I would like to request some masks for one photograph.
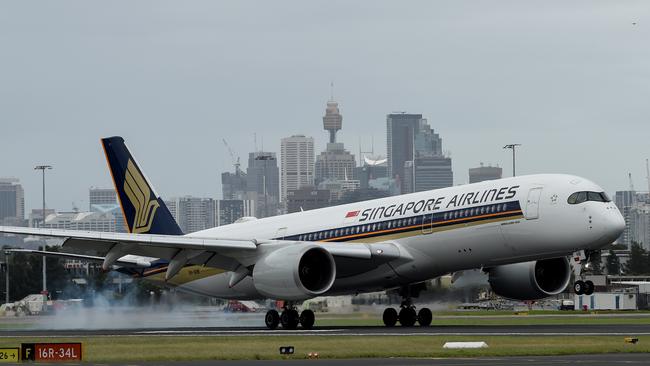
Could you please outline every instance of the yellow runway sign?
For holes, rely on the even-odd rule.
[[[18,362],[20,361],[19,354],[20,356],[19,348],[0,348],[0,363],[13,363]]]

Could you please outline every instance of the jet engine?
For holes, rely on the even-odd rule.
[[[566,287],[570,280],[571,270],[569,262],[566,257],[549,259],[518,263],[494,267],[489,269],[489,282],[494,292],[499,295],[507,298],[519,300],[535,300],[561,293]]]
[[[333,256],[324,248],[311,244],[294,244],[271,252],[257,261],[253,269],[253,279],[254,285],[258,292],[270,298],[286,300],[303,300],[321,295],[330,289],[336,277],[336,268]]]

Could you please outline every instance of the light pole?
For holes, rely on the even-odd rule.
[[[11,252],[7,251],[5,251],[5,303],[8,304],[10,299],[9,284],[10,286],[9,275],[9,261]]]
[[[43,192],[42,201],[42,220],[41,227],[44,227],[46,215],[45,214],[45,171],[53,168],[49,165],[39,165],[34,167],[34,170],[42,170],[42,194]],[[46,264],[46,256],[43,256],[42,261],[42,289],[43,295],[47,295],[47,287]],[[42,249],[45,250],[45,247]]]
[[[521,146],[521,144],[508,144],[503,147],[503,149],[512,149],[513,161],[512,165],[513,167],[513,178],[516,174],[515,165],[516,151],[516,147]]]

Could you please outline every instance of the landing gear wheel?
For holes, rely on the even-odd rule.
[[[585,282],[581,280],[574,281],[573,288],[576,295],[580,295],[584,294],[585,288],[586,287]]]
[[[397,311],[393,308],[386,308],[383,313],[383,321],[386,327],[393,327],[397,324],[398,315]]]
[[[417,316],[416,313],[415,309],[411,307],[405,307],[400,310],[399,315],[399,321],[402,326],[407,327],[411,327],[415,324]]]
[[[273,330],[277,328],[280,322],[280,317],[279,313],[275,310],[269,310],[266,314],[265,319],[265,323],[267,327],[271,330]]]
[[[595,287],[593,283],[593,282],[588,280],[584,282],[584,294],[587,295],[592,295],[594,291]]]
[[[280,316],[280,324],[281,322],[283,328],[286,329],[293,330],[297,328],[299,321],[299,317],[298,312],[294,309],[286,309],[288,310],[284,310]]]
[[[300,323],[303,329],[312,329],[313,326],[315,322],[315,316],[313,311],[309,310],[304,310],[300,315],[299,320]]]
[[[417,315],[417,320],[420,326],[429,327],[432,321],[432,313],[430,309],[428,308],[423,308],[421,309],[420,309]]]

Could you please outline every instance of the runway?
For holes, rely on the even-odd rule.
[[[586,324],[580,325],[493,325],[411,327],[407,328],[399,326],[390,328],[378,326],[332,327],[317,327],[311,330],[284,330],[280,328],[275,330],[257,327],[182,327],[156,328],[121,329],[103,329],[21,330],[4,331],[0,332],[0,338],[19,337],[82,337],[105,336],[157,336],[161,337],[176,336],[285,336],[289,335],[306,336],[346,335],[363,336],[439,336],[443,335],[488,336],[617,336],[633,336],[650,335],[650,324]]]
[[[500,366],[505,365],[514,366],[579,365],[598,366],[623,365],[630,366],[650,364],[650,354],[640,353],[629,353],[627,354],[617,354],[546,356],[504,357],[462,358],[387,358],[341,359],[326,359],[308,360],[302,359],[288,360],[261,360],[221,361],[217,360],[168,362],[163,361],[149,362],[128,362],[132,366],[180,366],[184,365],[191,366],[223,366],[227,365],[248,366],[284,366],[288,364],[293,366],[304,365],[364,366],[426,366],[430,365],[441,366]],[[83,363],[87,365],[107,366],[112,365],[121,365],[125,363]],[[9,364],[18,366],[22,364]]]

